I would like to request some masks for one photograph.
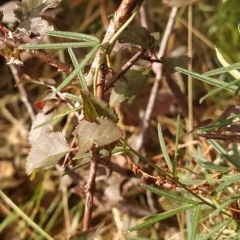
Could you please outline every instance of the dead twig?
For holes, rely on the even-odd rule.
[[[116,82],[133,66],[135,62],[136,62],[141,58],[142,58],[144,54],[146,51],[147,50],[142,48],[128,61],[127,62],[121,69],[118,73],[114,74],[113,76],[108,82],[106,86],[105,91],[106,91],[112,87],[113,87]]]
[[[93,207],[93,199],[95,187],[95,182],[97,167],[98,165],[99,149],[94,146],[92,150],[92,157],[90,166],[90,170],[88,180],[86,185],[85,188],[86,197],[84,214],[83,223],[83,231],[86,231],[90,229],[91,228],[91,224]]]
[[[25,106],[32,121],[35,119],[35,113],[34,109],[29,101],[29,98],[27,92],[22,83],[20,83],[21,78],[20,73],[20,66],[15,66],[17,65],[10,64],[9,67],[12,73],[12,75],[16,83],[16,85],[18,89],[20,94],[20,98],[21,100]]]
[[[70,73],[72,72],[72,67],[70,67],[64,63],[58,60],[47,54],[37,50],[20,50],[26,52],[31,55],[49,64],[54,67],[58,68],[60,70],[58,71]],[[20,44],[20,43],[13,39],[3,36],[0,35],[0,42],[2,42],[17,49],[23,44]],[[5,57],[7,60],[8,61],[7,57],[4,55],[4,51],[1,51],[1,55]]]
[[[159,86],[162,77],[163,69],[163,65],[158,63],[157,64],[153,64],[152,67],[153,70],[156,75],[153,87],[152,88],[148,103],[141,127],[141,131],[137,139],[136,140],[135,150],[138,151],[141,149],[147,128],[148,128],[150,119],[153,109]],[[170,14],[166,28],[161,43],[159,51],[156,55],[159,59],[163,56],[167,46],[167,43],[173,27],[178,9],[177,7],[173,7]]]

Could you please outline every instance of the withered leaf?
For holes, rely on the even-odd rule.
[[[33,144],[28,156],[26,160],[26,171],[27,175],[29,175],[35,170],[42,170],[50,168],[54,166],[64,155],[68,153],[71,149],[62,133],[60,132],[54,132],[50,133],[42,133],[38,138]]]
[[[14,13],[19,22],[23,22],[25,20],[37,17],[47,10],[47,9],[56,7],[61,1],[62,0],[43,0],[45,1],[39,0],[22,0],[22,2],[17,3],[16,2],[17,6],[14,10]]]
[[[117,141],[123,136],[123,132],[115,123],[108,119],[104,118],[97,118],[95,122],[90,122],[85,120],[81,121],[73,133],[76,137],[79,150],[74,158],[75,159],[77,159],[81,154],[85,153],[90,150],[93,146],[100,147],[104,146]]]

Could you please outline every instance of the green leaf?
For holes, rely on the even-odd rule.
[[[236,122],[236,120],[240,119],[240,114],[236,114],[235,116],[231,117],[228,118],[206,126],[206,125],[201,127],[201,126],[197,128],[203,132],[207,132],[213,130],[214,130],[230,125],[235,122]]]
[[[61,132],[53,132],[51,133],[42,133],[37,140],[33,143],[26,161],[26,171],[27,175],[29,175],[35,170],[41,169],[39,170],[41,170],[50,168],[56,164],[63,156],[71,150],[70,146],[69,146]]]
[[[65,43],[56,43],[38,44],[24,44],[20,46],[19,45],[19,49],[56,49],[73,48],[77,48],[90,47],[94,47],[99,45],[94,42],[67,42]]]
[[[225,171],[229,169],[228,167],[227,167],[216,165],[213,163],[208,161],[203,157],[199,155],[195,154],[193,154],[193,157],[198,160],[198,163],[202,168],[207,169],[218,171]]]
[[[52,122],[56,121],[56,120],[65,116],[73,112],[77,111],[83,107],[81,106],[74,108],[68,111],[66,111],[63,113],[57,115],[49,119],[34,127],[34,129],[40,128],[46,125],[47,125]]]
[[[76,76],[79,71],[84,68],[87,63],[95,54],[99,47],[97,44],[96,46],[91,49],[91,50],[85,57],[77,67],[77,69],[76,67],[67,78],[55,89],[54,93],[61,91],[65,86],[67,86],[70,81]]]
[[[187,68],[191,61],[191,57],[190,59],[187,55],[181,55],[183,56],[173,57],[162,57],[161,59],[164,67],[167,72],[171,74],[176,72],[175,68],[178,67]]]
[[[73,134],[76,136],[77,142],[78,147],[79,145],[79,150],[74,158],[74,159],[78,159],[81,154],[85,153],[91,149],[93,145],[96,145],[96,147],[101,147],[117,141],[123,136],[123,133],[121,129],[113,122],[108,119],[102,118],[97,118],[95,122],[90,122],[85,120],[81,121],[75,130]]]
[[[199,218],[201,207],[199,203],[194,210],[193,215],[193,221],[191,234],[190,238],[191,240],[195,240],[196,239],[198,224],[199,226]]]
[[[128,98],[132,97],[132,96],[137,94],[143,87],[145,84],[147,80],[147,74],[149,73],[149,69],[146,70],[146,69],[134,66],[136,67],[131,69],[125,74],[127,81],[121,81],[121,80],[117,82],[112,90],[110,97],[110,106],[114,106]]]
[[[217,87],[226,87],[223,89],[230,91],[237,92],[239,89],[239,87],[235,85],[232,85],[228,86],[228,84],[222,81],[218,80],[214,78],[208,77],[198,73],[191,71],[188,70],[180,67],[176,67],[175,70],[179,72],[193,77],[194,78],[198,79],[209,84],[213,85]]]
[[[229,220],[228,220],[218,224],[213,228],[212,228],[210,232],[198,239],[199,240],[206,240],[211,239],[215,239],[217,238],[213,238],[211,237],[215,237],[217,236],[213,236],[217,233],[230,223],[231,219]]]
[[[209,215],[209,217],[210,219],[214,217],[217,214],[222,211],[226,211],[225,208],[232,204],[234,202],[240,197],[240,193],[236,194],[236,195],[231,197],[225,201],[213,212]]]
[[[231,157],[228,153],[225,148],[224,148],[217,142],[213,140],[208,140],[215,149],[224,157],[235,166],[238,168],[240,167],[240,162],[238,159],[237,163],[235,160],[234,162],[234,158]]]
[[[82,70],[81,70],[77,73],[78,79],[79,79],[81,88],[87,90],[88,88],[86,82],[86,81],[82,72]],[[68,50],[69,56],[70,56],[75,69],[78,68],[79,64],[78,65],[78,61],[72,49],[70,48],[68,48]]]
[[[217,58],[221,66],[225,67],[229,67],[230,65],[224,58],[218,49],[218,48],[215,47]],[[240,79],[240,72],[236,70],[232,70],[228,72],[232,77],[234,79]]]
[[[142,184],[141,185],[143,188],[148,190],[160,196],[165,196],[165,197],[170,199],[173,200],[185,203],[193,204],[194,205],[198,204],[198,202],[191,199],[185,198],[179,195],[173,193],[173,192],[161,190],[160,188],[153,187],[148,185]]]
[[[211,91],[202,97],[199,101],[201,104],[206,98],[210,97],[230,86],[238,84],[240,81],[240,79],[237,79],[233,81],[229,83],[228,83],[225,85],[221,87],[219,87]]]
[[[232,177],[226,180],[217,187],[211,194],[212,196],[225,189],[229,186],[233,184],[235,184],[236,185],[239,181],[240,183],[240,174],[238,174],[234,176],[230,176]]]
[[[137,45],[142,47],[145,49],[152,49],[155,43],[155,40],[153,36],[152,37],[150,33],[145,27],[137,26],[136,27],[129,29],[126,30],[121,33],[119,37],[119,42],[122,43],[129,43],[133,45]]]
[[[70,99],[74,101],[76,101],[82,103],[82,99],[81,96],[77,96],[73,94],[69,93],[62,93],[62,94],[65,98]]]
[[[164,158],[167,165],[170,171],[173,172],[173,167],[172,162],[168,154],[168,153],[165,143],[164,138],[162,132],[161,126],[159,122],[158,124],[158,136],[160,144]]]
[[[177,119],[177,125],[176,132],[175,143],[174,148],[175,146],[174,153],[173,166],[173,176],[176,177],[177,177],[177,165],[178,149],[178,143],[179,137],[180,121],[180,114],[178,114]]]
[[[128,232],[130,232],[144,228],[146,228],[148,226],[165,219],[170,218],[170,217],[187,210],[195,207],[195,205],[189,204],[187,205],[185,205],[170,211],[155,215],[151,218],[146,221],[143,222],[143,223],[129,229],[128,228]]]
[[[71,39],[81,41],[94,42],[98,44],[99,43],[99,39],[94,36],[81,33],[72,32],[62,31],[49,31],[48,30],[47,35],[55,37],[58,37]]]
[[[240,161],[240,159],[239,161],[240,157],[237,143],[232,142],[234,143],[232,143],[232,148],[233,154],[232,159],[234,163],[234,164],[236,167],[236,163]]]
[[[101,117],[105,117],[113,121],[113,122],[117,122],[118,121],[118,117],[114,109],[111,107],[104,101],[100,99],[95,96],[89,91],[83,90],[83,88],[80,92],[82,97],[83,103],[83,107],[84,119],[91,122],[96,120],[96,118]]]
[[[236,63],[230,65],[230,64],[226,66],[221,67],[210,71],[208,71],[202,74],[205,76],[209,76],[218,75],[218,74],[230,72],[231,70],[235,70],[240,69],[240,62]]]

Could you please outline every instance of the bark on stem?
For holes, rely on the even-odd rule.
[[[95,187],[95,182],[96,174],[98,163],[97,164],[98,158],[98,154],[99,150],[94,146],[92,150],[92,157],[90,166],[90,170],[88,179],[87,183],[85,187],[86,197],[85,207],[83,225],[83,231],[86,231],[90,229],[91,228],[91,224],[93,207],[93,199]]]
[[[88,86],[91,86],[93,83],[95,72],[95,70],[100,62],[101,58],[105,56],[106,54],[106,48],[116,32],[120,29],[123,25],[131,16],[135,8],[141,4],[142,4],[143,0],[123,0],[121,4],[117,10],[114,14],[113,19],[111,20],[108,28],[104,38],[93,62],[91,66],[91,69],[88,74],[86,78],[86,82]],[[108,55],[111,51],[111,49],[107,49]]]

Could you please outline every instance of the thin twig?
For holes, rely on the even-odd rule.
[[[113,87],[116,82],[132,67],[134,63],[138,61],[143,55],[146,51],[146,50],[141,48],[141,50],[139,51],[128,61],[127,62],[121,69],[121,70],[110,79],[107,84],[105,90],[106,91],[112,87]]]
[[[12,73],[14,79],[16,83],[16,85],[20,93],[20,98],[23,103],[25,106],[32,121],[35,119],[35,113],[34,109],[29,101],[27,92],[22,83],[20,83],[21,78],[20,75],[20,66],[15,66],[17,65],[10,64],[9,66]]]
[[[188,137],[188,141],[192,141],[193,139],[193,134],[194,133],[190,132],[193,128],[193,87],[192,76],[188,76],[188,118],[186,119],[186,123],[187,131],[189,132]],[[192,25],[193,21],[192,10],[192,5],[189,5],[188,8],[188,55],[191,59],[192,57]],[[192,154],[191,154],[193,150],[193,146],[191,145],[189,145],[188,150],[189,158],[192,158]],[[193,162],[189,159],[190,163],[190,166],[189,166],[192,170],[191,166],[193,166]],[[189,71],[192,71],[192,66],[190,63],[189,67]]]
[[[114,37],[117,31],[126,23],[128,19],[131,19],[133,11],[135,10],[137,6],[142,3],[142,0],[123,0],[119,8],[115,13],[113,18],[110,22],[108,29],[100,48],[92,64],[91,69],[87,77],[87,84],[92,85],[95,75],[97,76],[96,89],[94,88],[94,92],[96,90],[96,96],[101,99],[103,99],[105,85],[106,69],[102,64],[105,64],[106,58],[106,54],[111,52],[111,48],[106,50],[106,46],[112,41],[110,48],[113,47],[115,41]],[[92,155],[89,175],[85,190],[86,194],[86,199],[84,215],[83,226],[83,231],[89,230],[91,226],[92,213],[93,209],[93,200],[95,184],[96,173],[98,165],[99,152],[99,148],[93,145],[92,151]],[[98,77],[98,71],[94,71],[99,68],[100,73]],[[101,67],[98,65],[101,64]]]
[[[153,109],[159,86],[162,77],[163,69],[163,65],[158,63],[159,64],[153,64],[152,68],[154,72],[156,75],[155,80],[149,99],[145,114],[143,120],[141,131],[136,141],[135,150],[138,151],[141,149],[147,128],[148,128],[150,119]],[[163,56],[167,46],[168,40],[172,30],[175,20],[175,19],[178,9],[177,7],[173,7],[171,11],[165,31],[162,39],[159,51],[157,54],[157,58],[161,58]]]
[[[91,227],[91,223],[93,208],[93,201],[95,188],[96,176],[96,172],[98,167],[99,153],[100,149],[96,146],[94,145],[92,149],[92,156],[90,166],[90,170],[88,179],[87,183],[85,187],[86,198],[84,216],[83,227],[83,231],[88,231]],[[106,62],[104,61],[100,68],[100,71],[99,71],[97,84],[96,95],[99,99],[103,100],[104,96],[104,90],[105,86],[106,76],[108,72],[108,68]]]
[[[70,73],[72,72],[72,67],[70,67],[64,63],[60,61],[45,53],[41,52],[37,50],[20,50],[26,52],[31,55],[40,59],[41,60],[46,62],[52,66],[58,68],[59,70],[60,71]],[[21,45],[21,44],[14,40],[0,35],[0,42],[2,42],[8,45],[18,49]],[[1,55],[5,54],[3,53],[5,52],[1,51]]]
[[[99,98],[103,100],[104,98],[104,90],[105,86],[106,76],[108,72],[108,67],[105,61],[101,66],[98,76],[97,89],[96,93]]]
[[[41,52],[37,50],[32,50],[28,49],[30,50],[22,50],[37,58],[38,58],[43,61],[47,63],[56,68],[58,68],[58,70],[62,72],[71,73],[72,71],[72,67],[70,67],[64,63],[43,52]]]
[[[92,156],[90,166],[90,170],[88,179],[87,183],[85,187],[86,198],[85,205],[84,217],[83,222],[83,231],[86,231],[90,229],[91,228],[91,224],[93,208],[93,199],[95,188],[95,184],[96,174],[98,163],[99,153],[99,149],[94,146],[93,147],[92,152]]]
[[[145,1],[143,2],[145,3],[143,3],[139,13],[140,17],[140,22],[142,27],[144,27],[149,30],[150,30],[149,27],[149,13],[147,3],[149,2]]]

